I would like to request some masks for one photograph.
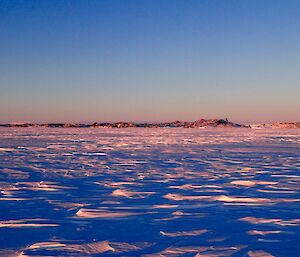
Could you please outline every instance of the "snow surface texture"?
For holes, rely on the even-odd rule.
[[[203,129],[89,129],[1,128],[0,136],[0,256],[146,256],[150,257],[177,256],[195,256],[199,257],[238,256],[260,257],[281,256],[300,256],[300,134],[299,130]]]

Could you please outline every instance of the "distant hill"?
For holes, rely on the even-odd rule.
[[[120,122],[111,123],[107,122],[101,123],[96,122],[92,124],[81,124],[73,123],[75,124],[65,123],[47,123],[43,124],[23,123],[14,124],[10,123],[6,124],[0,124],[1,127],[50,127],[59,128],[82,127],[88,127],[99,128],[103,127],[108,128],[126,128],[130,127],[147,128],[155,128],[168,127],[172,128],[176,127],[191,128],[207,128],[211,127],[216,128],[250,128],[250,126],[244,125],[239,124],[228,121],[228,119],[201,119],[191,122],[176,121],[172,122],[156,123],[142,123]]]
[[[194,121],[190,122],[180,121],[167,122],[157,123],[144,123],[122,122],[95,122],[91,124],[67,123],[46,123],[42,124],[26,123],[14,123],[0,124],[0,127],[38,127],[61,128],[123,128],[128,128],[132,127],[141,128],[195,128],[252,128],[256,129],[269,128],[300,128],[300,122],[284,122],[268,124],[263,124],[245,125],[231,122],[226,118],[224,119],[201,119]]]
[[[278,122],[280,123],[263,124],[254,124],[250,126],[253,128],[300,128],[300,122]]]

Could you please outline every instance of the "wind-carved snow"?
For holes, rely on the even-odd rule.
[[[257,130],[243,129],[100,129],[0,128],[0,256],[167,256],[256,256],[298,256],[300,252],[299,239],[300,217],[300,131],[291,129],[261,129]]]

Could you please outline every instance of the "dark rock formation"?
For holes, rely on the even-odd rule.
[[[278,122],[280,123],[263,124],[257,124],[251,126],[254,128],[297,128],[295,129],[300,128],[300,122]]]
[[[189,127],[194,128],[205,127],[214,127],[239,128],[243,127],[246,128],[246,127],[249,128],[249,126],[239,124],[235,123],[229,122],[227,118],[225,119],[202,119],[192,122],[186,126]]]
[[[35,127],[33,126],[39,127],[62,128],[81,128],[85,127],[100,128],[128,128],[132,127],[147,128],[159,128],[163,127],[176,128],[182,127],[183,128],[204,128],[213,127],[218,128],[216,127],[225,128],[250,128],[250,126],[241,125],[236,123],[231,122],[230,123],[227,118],[224,119],[202,119],[191,122],[185,122],[179,121],[159,123],[141,123],[121,122],[111,123],[107,122],[101,123],[93,122],[95,123],[89,124],[56,123],[38,124],[31,124],[27,123],[21,124],[0,124],[0,126],[5,127]]]

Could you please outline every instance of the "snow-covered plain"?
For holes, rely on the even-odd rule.
[[[145,257],[182,256],[212,257],[223,256],[244,256],[255,257],[282,256],[295,257],[300,255],[300,130],[250,129],[98,129],[0,128],[0,256],[141,256]]]

